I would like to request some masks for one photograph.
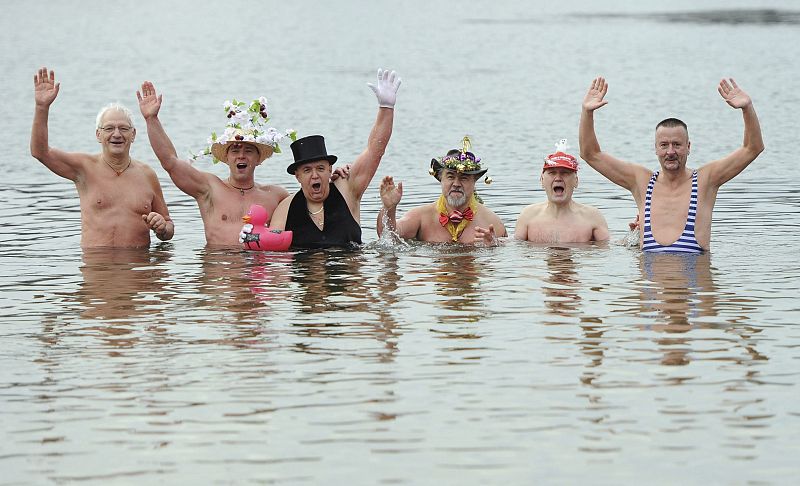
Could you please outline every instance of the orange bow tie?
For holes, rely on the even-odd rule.
[[[470,221],[473,220],[474,215],[472,209],[468,206],[463,212],[455,210],[449,215],[443,214],[445,213],[440,213],[439,221],[442,226],[446,226],[450,222],[457,225],[461,223],[465,219]]]

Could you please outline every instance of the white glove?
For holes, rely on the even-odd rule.
[[[378,69],[377,76],[377,86],[370,83],[367,83],[369,87],[373,90],[378,100],[380,107],[394,108],[396,101],[397,92],[401,83],[401,78],[393,71]]]
[[[245,242],[246,236],[250,234],[251,233],[253,229],[253,225],[248,223],[244,224],[239,234],[239,243],[242,244]]]

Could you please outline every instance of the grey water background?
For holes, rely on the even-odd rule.
[[[496,484],[511,483],[785,484],[797,481],[800,425],[798,304],[800,200],[796,159],[800,6],[797,2],[757,1],[594,2],[585,0],[558,2],[153,2],[4,1],[0,23],[3,132],[0,249],[0,483]],[[698,258],[648,258],[622,245],[552,247],[513,243],[494,249],[458,249],[376,242],[379,178],[391,174],[406,184],[401,209],[432,201],[439,187],[427,173],[428,162],[469,134],[496,182],[479,190],[511,231],[521,207],[545,197],[537,182],[542,158],[565,136],[576,150],[580,102],[593,76],[608,78],[610,103],[596,116],[600,144],[612,154],[656,168],[652,129],[660,119],[675,115],[689,123],[693,166],[729,153],[742,142],[742,115],[726,106],[715,90],[720,78],[731,76],[754,98],[768,149],[747,170],[722,188],[715,209],[711,255]],[[364,251],[277,255],[206,250],[196,203],[176,189],[152,155],[134,95],[141,81],[152,80],[164,97],[161,119],[181,155],[197,149],[223,124],[222,101],[268,96],[275,125],[325,135],[331,152],[348,162],[362,150],[377,109],[367,85],[378,66],[396,69],[403,78],[391,144],[362,205]],[[138,114],[133,156],[156,166],[176,227],[175,239],[143,251],[80,251],[78,199],[72,183],[58,178],[29,156],[28,143],[33,108],[31,75],[43,64],[54,69],[62,86],[50,116],[50,144],[71,151],[97,151],[93,120],[101,104],[121,100]],[[623,238],[635,209],[631,197],[584,164],[576,199],[603,209],[615,242]],[[264,163],[256,178],[296,190],[286,152]],[[224,175],[224,168],[205,164],[203,168]]]

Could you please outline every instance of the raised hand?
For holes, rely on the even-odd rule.
[[[402,197],[403,190],[401,181],[396,187],[392,176],[385,176],[381,182],[380,191],[381,199],[384,207],[388,209],[396,207],[399,203]]]
[[[378,100],[380,107],[393,108],[396,102],[397,90],[398,92],[401,82],[401,78],[393,71],[378,69],[377,76],[377,85],[374,85],[368,82],[368,85],[374,92]]]
[[[330,181],[332,182],[340,178],[343,180],[348,180],[350,175],[351,164],[346,164],[346,165],[338,167],[334,170],[331,176]]]
[[[584,110],[591,112],[609,103],[604,98],[608,90],[608,85],[603,77],[599,77],[594,79],[584,99],[582,106]]]
[[[157,116],[161,106],[162,100],[162,95],[156,95],[156,91],[154,86],[150,81],[145,81],[141,87],[141,93],[137,90],[137,96],[141,113],[145,119],[152,117]]]
[[[54,71],[50,70],[48,76],[48,71],[46,67],[42,67],[34,76],[35,100],[36,105],[39,106],[49,107],[58,95],[60,84],[55,82],[55,78]]]
[[[495,233],[494,226],[490,224],[488,228],[484,228],[476,226],[475,229],[475,237],[473,243],[477,244],[482,243],[486,246],[494,246],[498,245],[498,241]]]
[[[721,80],[718,87],[718,91],[725,101],[733,108],[740,109],[752,104],[752,101],[748,94],[739,88],[733,78],[729,78],[729,81],[725,79]]]

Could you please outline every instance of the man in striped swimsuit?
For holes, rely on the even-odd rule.
[[[713,208],[719,188],[746,168],[764,149],[759,121],[749,95],[739,88],[733,79],[720,81],[717,91],[732,108],[741,109],[744,122],[744,138],[742,146],[721,159],[706,164],[695,170],[686,167],[690,146],[686,123],[674,118],[665,119],[657,125],[655,135],[655,149],[661,169],[654,172],[641,165],[622,161],[602,151],[595,133],[593,116],[595,110],[608,103],[604,98],[609,88],[604,78],[595,78],[583,101],[579,134],[581,157],[591,166],[611,181],[629,190],[635,199],[638,209],[637,219],[645,222],[640,243],[645,252],[680,252],[699,253],[709,249]]]

